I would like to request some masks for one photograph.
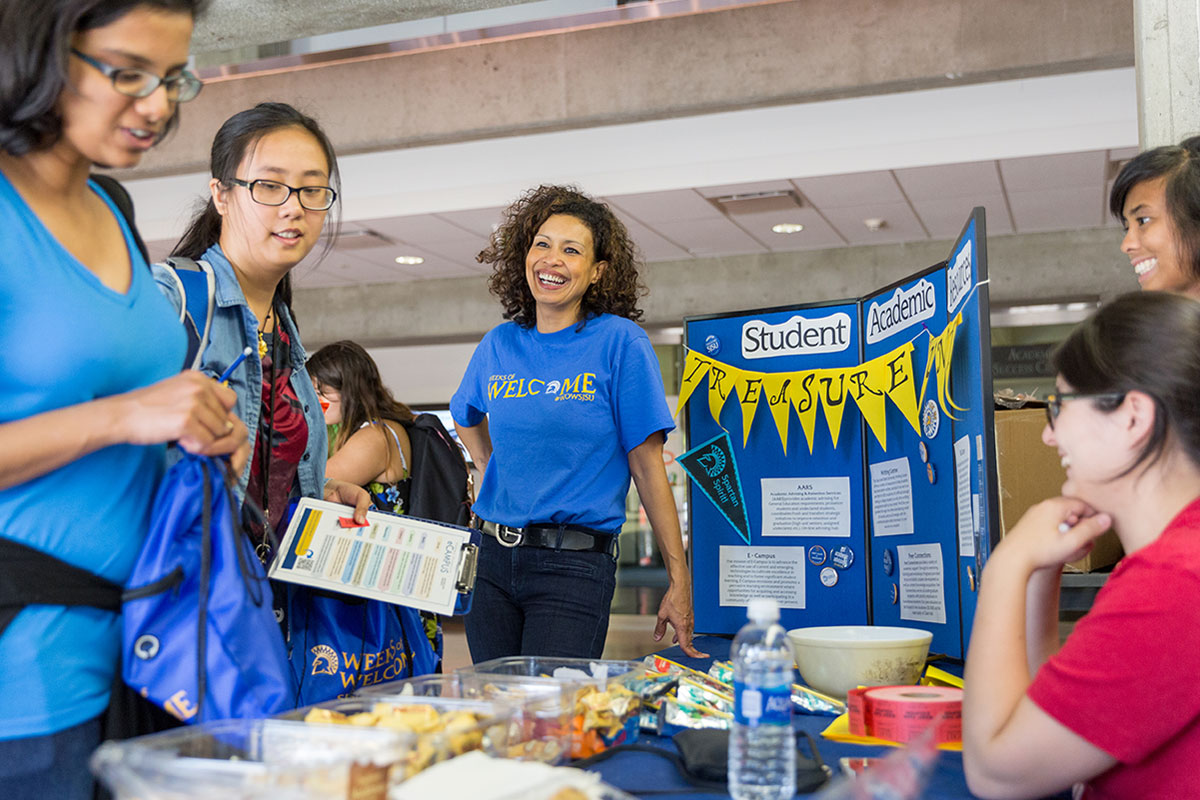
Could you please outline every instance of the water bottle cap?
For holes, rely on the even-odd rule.
[[[778,603],[775,599],[767,598],[755,598],[750,601],[747,610],[747,615],[748,619],[758,622],[773,622],[778,620],[780,616],[780,612]]]

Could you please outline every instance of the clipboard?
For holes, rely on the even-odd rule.
[[[469,612],[475,583],[482,531],[414,517],[368,510],[365,526],[354,522],[352,507],[304,497],[298,501],[268,572],[269,579],[407,606],[444,615],[457,615]]]

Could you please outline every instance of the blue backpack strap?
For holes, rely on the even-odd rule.
[[[181,317],[188,339],[188,345],[185,368],[197,369],[201,366],[203,352],[209,340],[214,309],[215,281],[211,266],[206,262],[176,256],[165,260],[177,281],[177,288],[181,293],[183,312]]]

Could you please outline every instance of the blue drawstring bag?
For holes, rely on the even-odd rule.
[[[298,705],[304,706],[351,694],[362,687],[430,673],[435,670],[437,658],[426,632],[420,612],[409,607],[289,585],[289,620],[292,663],[299,692]]]
[[[219,719],[269,716],[294,707],[295,687],[283,637],[272,608],[272,593],[262,567],[237,520],[227,461],[185,453],[167,472],[155,498],[148,534],[123,594],[123,677],[127,684],[176,717],[189,723]]]

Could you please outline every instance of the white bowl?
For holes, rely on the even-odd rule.
[[[859,686],[914,685],[921,675],[932,638],[932,632],[912,628],[856,625],[798,628],[786,632],[793,650],[796,665],[805,683],[813,689],[840,698],[845,698],[849,690]]]

